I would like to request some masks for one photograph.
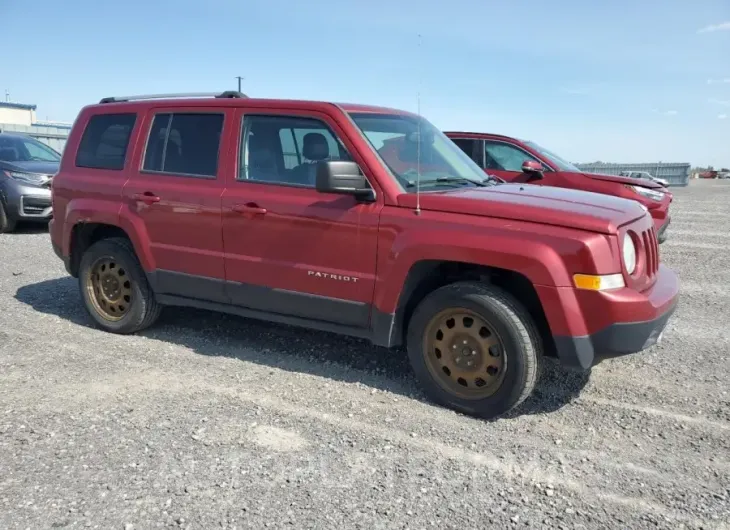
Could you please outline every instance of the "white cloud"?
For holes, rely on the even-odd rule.
[[[698,30],[698,33],[703,33],[719,31],[730,31],[730,21],[724,22],[719,24],[709,25],[705,27]]]
[[[730,84],[730,78],[724,78],[720,79],[709,79],[707,80],[707,84]]]
[[[708,100],[708,102],[719,105],[726,106],[730,106],[730,100],[721,100],[712,98]]]
[[[717,117],[718,119],[723,120],[727,118],[727,114],[719,114]]]
[[[666,116],[673,116],[678,114],[678,111],[674,110],[670,110],[662,111],[658,109],[654,108],[656,109],[652,109],[652,112]]]

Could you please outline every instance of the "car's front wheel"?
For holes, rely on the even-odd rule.
[[[542,346],[534,322],[522,304],[508,293],[494,286],[476,282],[458,282],[438,289],[431,293],[418,305],[409,323],[407,335],[407,348],[410,361],[415,373],[428,396],[438,403],[463,413],[484,418],[496,417],[516,407],[530,395],[536,383]]]
[[[148,283],[144,272],[129,240],[122,238],[111,238],[98,241],[88,248],[81,258],[79,273],[79,287],[86,309],[95,322],[107,331],[118,333],[132,333],[148,327],[158,318],[161,310]]]
[[[16,220],[11,218],[7,212],[1,200],[0,201],[0,233],[8,233],[14,231],[16,224]]]

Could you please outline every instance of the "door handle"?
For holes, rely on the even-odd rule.
[[[161,198],[157,196],[150,192],[143,193],[137,193],[133,195],[134,200],[144,202],[148,204],[160,202]]]
[[[254,203],[249,203],[245,204],[237,204],[232,206],[232,211],[237,213],[248,214],[254,214],[263,215],[267,213],[266,209],[260,207]]]

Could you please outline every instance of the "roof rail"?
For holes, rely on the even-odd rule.
[[[209,93],[205,92],[201,93],[177,93],[159,94],[141,95],[117,97],[108,97],[102,98],[99,102],[100,104],[150,99],[186,98],[207,98],[211,97],[218,98],[248,98],[247,94],[237,91],[225,91],[221,93],[217,93],[213,92]]]

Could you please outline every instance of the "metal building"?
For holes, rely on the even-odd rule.
[[[595,163],[574,164],[580,169],[584,171],[602,174],[617,175],[623,171],[645,171],[655,177],[666,179],[670,186],[686,186],[689,184],[691,164],[687,163],[650,163],[618,164],[597,162]]]
[[[59,124],[49,124],[41,122],[29,125],[6,124],[0,123],[0,132],[10,132],[26,134],[44,143],[60,153],[62,153],[66,143],[67,138],[70,133],[71,125]]]
[[[0,102],[0,132],[10,132],[26,134],[48,145],[60,153],[62,153],[71,128],[71,124],[36,121],[36,105],[5,102]]]

